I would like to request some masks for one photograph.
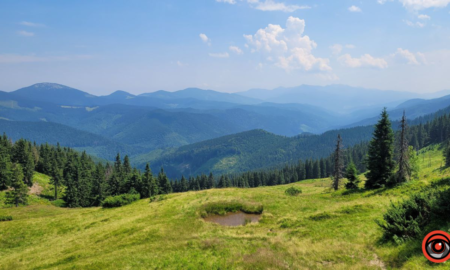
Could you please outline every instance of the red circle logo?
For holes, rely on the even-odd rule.
[[[426,258],[432,262],[437,263],[441,263],[445,262],[450,259],[450,236],[448,233],[441,231],[433,231],[426,236],[423,241],[422,245],[422,249],[424,254]]]

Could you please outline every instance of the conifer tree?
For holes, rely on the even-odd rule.
[[[162,167],[161,166],[161,170],[159,174],[158,173],[159,190],[160,188],[159,193],[162,194],[168,194],[172,192],[172,188],[169,180]]]
[[[93,200],[93,204],[97,206],[101,204],[101,203],[107,196],[107,189],[106,174],[105,169],[101,163],[98,163],[96,167],[95,171],[93,174],[92,196]]]
[[[351,161],[347,167],[345,177],[346,177],[348,181],[346,184],[346,189],[350,189],[348,190],[354,189],[358,189],[359,187],[360,180],[358,176],[358,172],[356,167],[354,163],[352,162]]]
[[[28,202],[28,190],[27,186],[24,182],[23,179],[24,180],[23,170],[20,164],[13,164],[12,173],[11,184],[11,188],[12,186],[13,190],[7,192],[6,195],[6,204],[10,205],[14,205],[17,207],[21,204],[27,204]]]
[[[61,185],[62,185],[63,179],[63,173],[62,169],[58,167],[58,164],[55,158],[51,162],[51,183],[53,184],[54,188],[54,200],[57,200],[58,198],[58,190]]]
[[[181,179],[180,184],[181,185],[180,190],[181,192],[185,192],[188,191],[188,184],[184,176],[184,174]]]
[[[393,181],[389,184],[394,185],[400,183],[406,182],[409,180],[411,173],[411,169],[409,161],[409,146],[407,136],[407,125],[405,111],[404,111],[402,116],[401,123],[400,137],[398,141],[398,160],[397,164],[398,170],[396,174],[392,179]]]
[[[395,164],[393,160],[393,150],[394,136],[386,108],[384,108],[381,114],[381,118],[375,126],[375,129],[373,134],[373,138],[369,145],[367,162],[367,169],[370,171],[366,174],[367,180],[364,186],[369,189],[379,188],[385,186],[389,179],[392,177]]]
[[[153,178],[149,163],[146,164],[146,165],[144,174],[142,178],[141,197],[142,198],[148,198],[156,194],[152,194],[151,190],[152,188],[152,184]]]
[[[7,189],[11,184],[12,170],[12,163],[6,147],[0,145],[0,191],[3,190]]]
[[[342,140],[340,134],[338,134],[335,152],[334,153],[334,165],[333,182],[333,186],[334,190],[338,190],[339,189],[340,181],[341,177],[342,179],[342,166],[343,168],[342,159]]]
[[[210,189],[215,187],[215,181],[214,176],[211,171],[208,177],[207,188]]]

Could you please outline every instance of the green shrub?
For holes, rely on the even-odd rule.
[[[0,216],[0,222],[3,221],[9,221],[13,220],[12,216]]]
[[[200,212],[202,217],[205,217],[209,215],[224,215],[231,212],[236,212],[241,211],[245,213],[254,214],[261,214],[263,211],[263,205],[258,203],[246,203],[238,201],[223,201],[221,202],[213,202],[203,205]]]
[[[109,208],[118,207],[129,204],[140,199],[140,195],[138,194],[121,194],[123,195],[113,196],[107,197],[102,203],[103,208]]]
[[[285,194],[292,196],[297,196],[302,193],[302,190],[298,188],[294,187],[292,187],[288,188],[285,192]]]
[[[418,237],[422,234],[424,229],[432,220],[434,210],[436,210],[436,200],[438,193],[435,191],[429,191],[414,194],[409,198],[397,204],[391,203],[390,207],[383,217],[383,221],[376,220],[376,222],[384,231],[383,237],[387,240],[402,238],[406,239]]]
[[[51,202],[52,204],[53,205],[57,207],[65,207],[66,205],[64,200],[60,199],[56,200],[55,200]]]

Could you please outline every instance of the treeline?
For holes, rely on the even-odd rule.
[[[23,188],[21,184],[29,187],[33,186],[33,173],[37,172],[49,175],[55,191],[54,200],[58,199],[58,192],[62,191],[66,207],[80,207],[99,206],[109,196],[131,193],[132,194],[140,194],[140,198],[147,198],[154,195],[172,193],[171,184],[163,169],[154,177],[148,165],[143,174],[137,169],[131,167],[128,155],[122,160],[118,154],[114,164],[108,164],[96,163],[86,152],[80,153],[70,148],[45,144],[37,145],[23,139],[13,142],[4,134],[0,139],[0,190],[11,189],[8,193],[7,203],[12,205],[25,204],[28,190]]]

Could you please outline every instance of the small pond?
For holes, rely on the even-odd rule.
[[[228,213],[225,215],[215,215],[204,218],[205,221],[212,222],[225,226],[237,226],[244,225],[247,223],[256,223],[260,221],[261,215],[259,214],[249,214],[242,212],[235,212],[233,213]]]

